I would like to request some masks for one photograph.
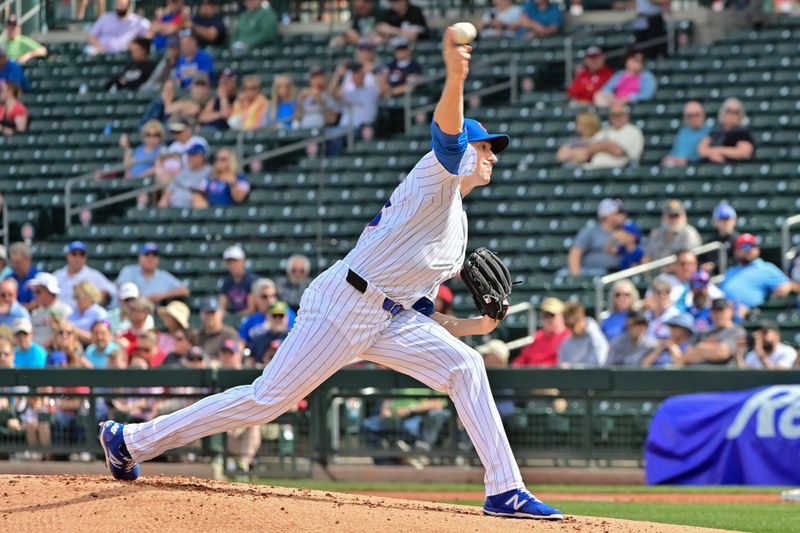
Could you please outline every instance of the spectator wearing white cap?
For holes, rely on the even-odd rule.
[[[14,322],[19,319],[30,319],[30,313],[16,300],[18,288],[17,283],[13,278],[5,278],[0,284],[0,326],[6,326],[11,327]]]
[[[32,339],[33,327],[30,320],[25,318],[15,320],[11,327],[15,343],[15,368],[44,368],[46,363],[47,355],[47,350]]]
[[[116,296],[116,286],[101,272],[87,265],[88,258],[86,244],[80,241],[72,241],[66,249],[66,265],[53,272],[61,291],[61,300],[75,308],[75,301],[73,297],[73,288],[82,281],[88,281],[101,291],[101,303]]]
[[[52,343],[52,336],[51,323],[53,318],[66,318],[70,316],[73,310],[70,306],[59,299],[60,289],[56,278],[51,273],[39,272],[30,283],[37,307],[31,312],[31,320],[33,327],[33,340],[48,349]]]
[[[182,165],[185,166],[187,162],[185,154],[189,147],[199,144],[205,147],[208,153],[209,147],[207,140],[202,137],[194,134],[194,128],[191,120],[181,117],[177,117],[169,122],[168,128],[173,135],[174,141],[168,146],[168,152],[172,154],[179,154],[183,156]]]
[[[141,295],[148,298],[153,303],[189,296],[190,291],[186,283],[179,280],[169,272],[158,268],[160,260],[160,250],[157,244],[149,242],[142,245],[139,251],[138,264],[124,266],[116,280],[117,286],[127,282],[132,282],[137,286]]]
[[[498,339],[492,339],[486,343],[475,348],[481,355],[483,359],[484,365],[487,369],[502,368],[507,368],[510,354],[510,351],[506,343]],[[513,400],[507,399],[495,400],[495,402],[501,418],[505,418],[513,414],[515,410],[515,405]],[[502,396],[502,393],[507,391],[499,390],[497,396]]]
[[[569,251],[567,261],[569,274],[573,276],[585,275],[583,276],[603,275],[618,266],[619,259],[616,253],[609,244],[612,240],[612,234],[623,226],[626,219],[626,214],[623,202],[618,199],[605,198],[599,203],[597,211],[597,222],[586,226],[579,231]]]
[[[127,316],[129,305],[135,301],[140,295],[138,287],[133,282],[127,282],[119,285],[117,306],[111,309],[107,318],[108,323],[111,330],[115,335],[130,328],[131,324]],[[151,316],[145,326],[148,330],[155,327]]]
[[[310,283],[310,261],[306,256],[299,254],[294,254],[288,258],[286,265],[286,277],[280,278],[277,284],[278,295],[279,299],[287,303],[295,312],[299,307],[299,303],[303,293]]]
[[[230,312],[237,314],[249,314],[255,309],[255,305],[250,299],[251,286],[258,280],[258,276],[247,270],[245,253],[242,247],[237,244],[226,249],[222,255],[229,273],[222,281],[219,298],[219,306],[223,313]]]

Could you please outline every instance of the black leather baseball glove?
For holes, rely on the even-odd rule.
[[[465,261],[460,273],[462,279],[472,295],[475,303],[482,315],[486,315],[497,320],[504,320],[508,307],[508,297],[511,292],[512,283],[509,270],[498,256],[490,250],[482,247],[470,254]]]

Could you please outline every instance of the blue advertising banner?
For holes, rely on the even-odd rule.
[[[709,393],[682,395],[669,398],[661,405],[652,422],[645,447],[646,479],[648,484],[693,484],[800,485],[800,385],[783,385],[738,392]]]

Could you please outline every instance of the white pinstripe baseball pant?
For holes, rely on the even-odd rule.
[[[371,285],[363,295],[345,281],[348,266],[340,261],[316,279],[304,293],[295,326],[261,376],[251,384],[236,387],[203,399],[188,407],[145,423],[125,425],[124,436],[128,450],[137,462],[149,460],[170,449],[182,446],[208,435],[269,422],[292,407],[338,370],[358,357],[385,365],[419,380],[436,391],[447,393],[451,398],[486,470],[485,481],[487,496],[524,486],[492,396],[481,355],[449,334],[444,328],[429,318],[413,310],[404,310],[393,317],[381,308],[385,295]]]

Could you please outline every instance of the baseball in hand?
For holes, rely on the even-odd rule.
[[[454,33],[454,42],[458,45],[465,45],[470,43],[477,37],[477,31],[475,26],[469,22],[460,22],[453,25]]]

